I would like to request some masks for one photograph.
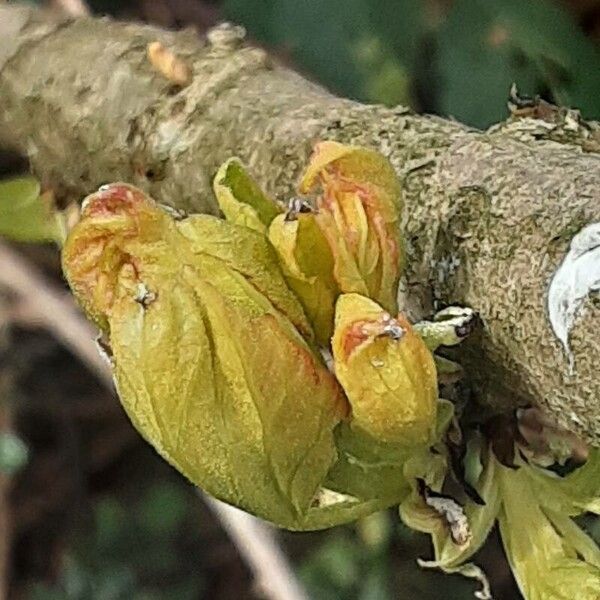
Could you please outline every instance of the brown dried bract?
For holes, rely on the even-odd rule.
[[[452,541],[459,546],[464,546],[470,542],[472,536],[467,517],[462,506],[454,499],[444,495],[435,492],[429,488],[423,479],[417,479],[419,492],[425,503],[437,513],[444,521],[448,528]]]
[[[512,116],[519,118],[531,118],[543,120],[549,122],[554,122],[560,111],[558,107],[542,99],[537,95],[533,97],[526,96],[519,93],[515,84],[513,83],[510,90],[508,102],[508,107]]]

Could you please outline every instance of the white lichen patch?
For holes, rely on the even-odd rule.
[[[450,255],[437,260],[431,260],[431,267],[435,271],[437,278],[437,282],[440,284],[444,284],[457,270],[461,263],[460,258],[454,255]]]
[[[568,359],[571,372],[574,365],[574,358],[569,345],[569,334],[580,312],[582,303],[589,294],[600,291],[600,223],[594,223],[586,226],[572,238],[569,250],[562,263],[555,273],[550,283],[547,300],[550,323],[555,334],[563,346]]]

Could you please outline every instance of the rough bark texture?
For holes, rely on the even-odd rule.
[[[161,201],[189,211],[215,211],[209,184],[220,162],[235,154],[244,160],[265,188],[282,200],[291,194],[315,140],[332,139],[375,147],[390,158],[403,182],[404,202],[403,224],[408,250],[408,270],[403,288],[411,318],[428,316],[437,304],[462,303],[480,312],[483,328],[465,347],[464,359],[480,400],[499,408],[537,401],[563,424],[600,445],[600,335],[600,304],[590,295],[570,335],[575,367],[570,375],[568,361],[548,321],[546,302],[549,283],[568,250],[572,236],[586,224],[600,221],[600,138],[596,124],[579,123],[572,114],[554,114],[552,123],[535,118],[512,119],[482,133],[451,121],[413,114],[407,109],[366,106],[338,98],[275,63],[260,49],[244,47],[236,29],[219,28],[202,41],[190,32],[172,33],[143,26],[91,19],[70,20],[20,7],[1,7],[0,12],[0,145],[18,147],[29,154],[35,173],[65,196],[80,197],[108,181],[123,180],[139,185]],[[189,86],[178,90],[152,67],[146,56],[147,44],[158,39],[192,67],[194,78]]]

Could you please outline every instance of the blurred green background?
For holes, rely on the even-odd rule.
[[[254,39],[336,93],[363,101],[390,104],[409,104],[418,110],[449,116],[477,127],[485,127],[505,117],[508,91],[512,81],[527,95],[539,94],[557,103],[579,108],[586,118],[600,118],[600,55],[597,43],[600,32],[600,4],[595,0],[358,0],[223,0],[205,3],[206,11],[243,24]],[[97,0],[90,3],[98,13],[133,13],[132,5],[137,5],[140,13],[163,19],[164,24],[182,25],[186,17],[201,21],[200,11],[182,10],[181,1],[119,2],[115,0]],[[171,9],[161,9],[159,5],[174,5]]]
[[[409,104],[419,110],[453,117],[475,127],[486,127],[506,116],[506,99],[511,82],[530,95],[538,93],[559,103],[579,108],[589,118],[600,117],[600,56],[597,46],[580,28],[567,6],[544,0],[458,0],[454,2],[422,0],[225,0],[223,8],[227,16],[246,25],[251,34],[267,45],[281,48],[306,72],[340,94],[368,102],[391,104]]]
[[[146,446],[124,418],[117,401],[93,381],[93,377],[45,333],[3,311],[0,297],[1,362],[0,391],[14,414],[14,430],[24,442],[26,450],[13,442],[0,444],[0,468],[11,473],[25,460],[12,485],[14,559],[11,571],[11,597],[40,600],[73,599],[126,600],[260,598],[251,577],[226,535],[191,487]],[[521,92],[580,109],[586,119],[600,118],[600,2],[593,0],[276,0],[95,0],[87,2],[95,14],[145,21],[172,28],[194,26],[200,33],[224,18],[245,25],[251,38],[284,62],[338,94],[370,103],[407,104],[419,111],[437,113],[482,129],[506,117],[509,86],[516,81]],[[415,561],[417,556],[431,556],[427,538],[403,528],[393,510],[351,526],[313,534],[281,534],[281,539],[311,597],[320,600],[457,600],[471,597],[476,586],[459,578],[418,570]],[[520,599],[495,533],[477,558],[490,575],[497,600]],[[61,280],[55,249],[19,246],[51,277]],[[13,171],[16,164],[0,154],[0,171]],[[598,523],[588,521],[588,530],[600,537]]]

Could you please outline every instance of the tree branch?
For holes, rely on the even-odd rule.
[[[219,164],[234,154],[243,159],[269,192],[283,198],[290,194],[314,142],[322,138],[373,146],[389,157],[402,180],[404,197],[403,223],[409,262],[403,287],[408,314],[415,319],[431,313],[436,305],[461,302],[478,310],[484,327],[466,347],[462,356],[479,400],[498,408],[533,402],[545,407],[560,423],[600,445],[599,303],[584,290],[582,308],[570,333],[574,370],[550,323],[546,306],[550,281],[569,250],[572,237],[587,224],[600,222],[600,136],[597,125],[580,122],[574,112],[554,111],[549,115],[514,118],[485,132],[474,131],[452,121],[412,114],[408,109],[367,106],[337,98],[272,61],[261,49],[243,47],[238,29],[221,27],[201,41],[189,32],[171,33],[145,26],[90,19],[63,20],[23,7],[0,7],[0,145],[16,145],[29,155],[36,174],[63,196],[79,198],[107,181],[125,180],[144,188],[159,200],[186,210],[215,211],[209,183]],[[192,67],[193,77],[188,87],[178,88],[156,71],[146,57],[147,43],[159,41]]]

